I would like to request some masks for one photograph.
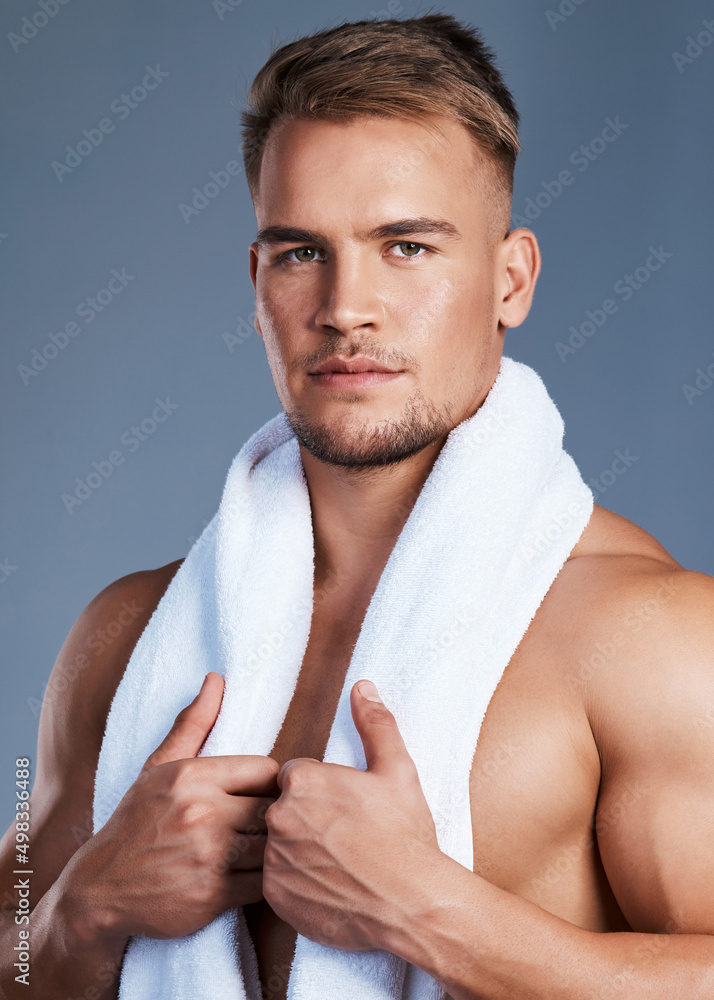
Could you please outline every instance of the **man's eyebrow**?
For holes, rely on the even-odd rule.
[[[418,235],[440,235],[448,239],[457,240],[462,239],[461,234],[455,226],[447,220],[422,217],[402,219],[379,227],[366,234],[366,240],[397,236]]]
[[[434,219],[423,217],[416,217],[399,220],[379,226],[370,231],[357,234],[361,242],[368,242],[375,239],[416,235],[439,235],[447,239],[458,240],[462,238],[461,234],[453,224],[443,219]],[[260,247],[278,243],[325,244],[329,245],[329,241],[318,233],[304,229],[275,225],[259,230],[256,240]]]
[[[307,230],[297,228],[274,225],[259,230],[256,237],[256,241],[259,246],[265,246],[273,244],[286,243],[301,243],[310,244],[323,242],[322,238],[317,233]]]

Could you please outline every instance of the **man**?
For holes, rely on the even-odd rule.
[[[196,757],[221,707],[223,681],[211,673],[102,830],[78,846],[89,832],[94,775],[110,703],[134,646],[181,562],[124,577],[97,595],[71,630],[52,673],[67,680],[54,704],[43,706],[32,808],[34,996],[115,998],[122,954],[130,934],[169,938],[189,934],[232,906],[245,906],[266,996],[284,998],[296,931],[317,938],[326,922],[339,928],[331,943],[346,950],[388,949],[430,973],[454,999],[714,996],[714,864],[710,847],[714,821],[714,580],[684,570],[644,529],[597,507],[502,677],[482,725],[469,784],[474,840],[474,872],[451,861],[426,835],[418,871],[393,864],[414,848],[413,828],[428,828],[428,811],[393,717],[385,706],[350,692],[353,715],[374,779],[366,802],[354,770],[355,803],[344,807],[355,832],[349,849],[384,894],[369,915],[363,884],[347,878],[348,857],[334,855],[313,880],[306,878],[311,846],[296,818],[318,817],[330,801],[330,765],[321,762],[340,690],[367,605],[405,521],[451,429],[479,409],[497,374],[506,328],[520,325],[528,314],[541,265],[536,237],[525,228],[509,233],[508,149],[513,153],[515,110],[484,48],[449,16],[436,15],[408,22],[348,25],[286,47],[270,58],[275,75],[290,60],[297,76],[338,73],[337,46],[370,33],[375,49],[357,48],[365,77],[374,71],[370,58],[408,61],[414,51],[439,52],[454,86],[466,51],[483,88],[480,144],[444,102],[429,115],[283,116],[244,148],[260,234],[249,250],[257,319],[280,400],[296,433],[310,494],[315,543],[315,611],[296,692],[270,757]],[[132,610],[115,643],[80,674],[70,668],[94,633],[117,621],[127,606]],[[216,861],[236,831],[250,831],[252,842],[231,871],[218,872]],[[12,828],[2,843],[4,891],[14,885]],[[398,796],[404,819],[385,830],[379,819]],[[426,99],[441,85],[437,74],[417,66]],[[0,982],[16,992],[11,957],[5,957]],[[381,100],[395,62],[372,94]]]

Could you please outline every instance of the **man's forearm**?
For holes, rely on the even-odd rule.
[[[26,997],[39,1000],[64,1000],[68,997],[90,997],[94,1000],[115,1000],[118,994],[119,975],[126,941],[99,933],[92,927],[90,914],[84,910],[82,903],[66,891],[64,871],[31,912],[29,928],[29,972],[23,982],[16,981],[17,968],[13,966],[12,929],[3,929],[2,951],[3,957],[0,966],[0,996],[9,998]]]
[[[605,1000],[620,997],[630,1000],[668,1000],[678,995],[689,1000],[710,1000],[714,993],[714,936],[628,933],[596,933],[587,931],[551,914],[527,900],[500,889],[443,854],[424,865],[409,897],[404,899],[388,949],[427,971],[456,1000]]]

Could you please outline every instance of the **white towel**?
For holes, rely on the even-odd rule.
[[[539,376],[530,368],[504,356],[497,378],[480,409],[450,431],[389,558],[367,611],[344,682],[323,760],[366,769],[363,747],[350,713],[349,692],[357,679],[371,678],[395,717],[433,815],[440,849],[473,871],[469,776],[481,723],[497,683],[543,599],[591,516],[594,498],[562,444],[563,423]],[[307,644],[312,612],[314,555],[310,502],[296,438],[282,410],[245,443],[230,467],[219,509],[181,565],[136,645],[111,706],[96,775],[93,829],[100,830],[154,748],[163,740],[177,713],[196,696],[206,672],[213,669],[226,677],[223,704],[201,754],[269,754],[291,701]],[[175,940],[131,937],[122,967],[119,1000],[260,1000],[257,959],[241,907],[225,913],[195,933]],[[442,1000],[447,995],[429,974],[388,951],[350,952],[322,945],[298,934],[288,988],[288,1000],[387,1000]]]

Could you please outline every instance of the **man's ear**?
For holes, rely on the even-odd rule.
[[[256,284],[256,280],[258,261],[258,246],[257,242],[253,242],[249,248],[249,271],[252,284],[255,290]]]
[[[253,242],[249,248],[249,270],[250,276],[254,289],[256,288],[256,280],[258,261],[258,246],[257,242]],[[263,335],[261,330],[259,321],[256,314],[254,321],[254,326],[259,336],[263,339]]]
[[[541,268],[541,257],[537,239],[532,231],[521,227],[509,234],[497,252],[497,289],[499,298],[496,305],[499,323],[505,327],[512,328],[521,325],[527,316],[530,309],[538,276]]]

